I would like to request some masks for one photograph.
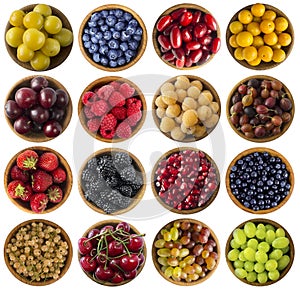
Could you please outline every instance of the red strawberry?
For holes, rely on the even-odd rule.
[[[119,89],[120,93],[126,98],[132,97],[134,95],[135,91],[136,90],[127,83],[123,83],[123,85],[122,83]]]
[[[37,163],[39,158],[38,154],[33,150],[28,149],[26,150],[25,150],[17,156],[17,161],[16,159],[17,165],[20,169],[25,170],[35,169]]]
[[[47,193],[49,201],[50,202],[55,203],[60,203],[63,197],[63,192],[61,188],[57,185],[53,185],[48,188]]]
[[[43,212],[46,208],[49,201],[48,196],[44,193],[36,193],[35,195],[34,193],[30,200],[30,204],[31,210],[37,213],[39,213]]]
[[[89,92],[85,92],[82,97],[82,103],[87,106],[91,106],[95,101],[97,99],[97,95],[93,92],[91,91],[87,91]]]
[[[32,175],[32,188],[34,192],[42,192],[46,191],[48,187],[49,187],[53,184],[53,180],[51,175],[46,172],[42,170],[36,170]]]
[[[63,183],[66,179],[67,176],[65,170],[63,168],[59,167],[57,168],[50,173],[51,174],[53,179],[53,183],[59,183],[57,184]]]
[[[20,198],[23,194],[25,191],[25,185],[22,181],[18,180],[14,180],[10,182],[7,187],[7,191],[11,198],[12,197],[14,199]]]
[[[100,100],[96,102],[94,102],[94,103],[91,107],[91,112],[95,114],[97,116],[101,116],[105,114],[106,112],[107,114],[108,109],[108,105],[106,101],[104,100]]]
[[[25,190],[22,196],[20,197],[21,199],[22,200],[27,202],[28,200],[29,202],[33,194],[33,192],[30,184],[26,184],[25,186]]]
[[[118,106],[122,106],[125,105],[125,98],[120,92],[114,91],[109,98],[109,102],[112,107]]]
[[[116,135],[121,138],[129,138],[131,136],[132,132],[130,125],[128,124],[126,120],[122,122],[118,125],[118,126],[116,130]]]
[[[27,183],[28,182],[30,178],[29,176],[29,172],[21,169],[16,165],[15,165],[11,168],[10,172],[10,176],[12,180],[20,180],[25,183]]]
[[[109,85],[105,85],[99,88],[100,89],[95,90],[95,92],[98,96],[101,99],[108,100],[110,96],[115,90],[113,86]]]
[[[51,172],[59,166],[59,161],[58,157],[55,153],[51,152],[44,152],[44,153],[40,155],[37,165],[40,169]]]

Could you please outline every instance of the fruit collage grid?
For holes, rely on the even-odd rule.
[[[270,219],[280,224],[289,232],[295,247],[295,256],[290,270],[281,280],[262,289],[275,290],[292,287],[297,283],[297,271],[299,267],[298,249],[300,244],[300,238],[298,234],[298,179],[300,170],[298,161],[297,126],[299,122],[297,91],[298,93],[297,62],[300,48],[298,44],[299,16],[291,0],[283,2],[278,0],[263,2],[277,8],[287,15],[293,26],[295,35],[292,51],[286,60],[273,68],[259,71],[241,66],[230,54],[226,44],[226,29],[234,13],[244,7],[256,3],[248,0],[237,1],[231,0],[221,1],[215,0],[189,1],[210,11],[217,21],[220,29],[221,46],[218,52],[210,62],[196,69],[182,70],[169,66],[158,57],[153,44],[152,31],[159,16],[171,6],[183,3],[177,0],[161,2],[158,7],[149,1],[127,0],[114,1],[114,3],[129,7],[141,17],[147,30],[147,42],[144,54],[136,64],[123,71],[108,72],[94,67],[83,57],[79,44],[79,36],[80,26],[85,16],[99,6],[113,2],[92,0],[82,3],[78,1],[71,4],[55,0],[50,0],[43,2],[57,8],[66,15],[72,27],[74,38],[71,52],[65,61],[56,68],[38,73],[21,67],[12,60],[6,50],[4,34],[11,11],[34,3],[27,0],[20,1],[0,2],[0,28],[3,34],[0,45],[2,103],[4,108],[6,95],[17,82],[26,77],[36,75],[45,75],[56,79],[68,90],[73,107],[70,123],[64,132],[54,139],[43,142],[31,142],[23,139],[16,135],[7,124],[4,111],[0,117],[2,141],[1,146],[1,196],[0,210],[2,221],[1,226],[0,245],[2,252],[7,235],[15,226],[24,221],[32,219],[45,219],[58,224],[69,234],[73,248],[73,258],[67,273],[58,281],[45,287],[48,290],[62,290],[67,287],[74,288],[103,288],[85,276],[79,265],[77,251],[77,241],[89,227],[98,222],[110,219],[124,220],[135,226],[141,233],[145,233],[145,240],[147,251],[144,268],[134,280],[117,288],[127,290],[149,285],[153,288],[173,289],[178,290],[183,287],[171,283],[160,276],[153,264],[151,250],[154,239],[159,229],[174,219],[189,218],[198,220],[209,226],[216,235],[220,246],[219,263],[212,276],[200,284],[188,287],[192,289],[200,287],[205,290],[226,286],[233,290],[251,290],[256,287],[240,281],[231,272],[226,261],[226,243],[233,230],[245,220],[260,218]],[[189,145],[203,151],[213,158],[220,173],[220,186],[217,196],[211,205],[199,212],[186,215],[174,213],[165,209],[154,197],[151,187],[151,172],[158,158],[169,150]],[[73,177],[73,183],[70,195],[63,205],[54,211],[42,214],[34,214],[23,211],[14,205],[7,197],[4,180],[5,169],[10,160],[17,152],[31,146],[46,146],[58,152],[69,162]],[[152,116],[152,103],[155,93],[162,84],[171,78],[185,74],[198,76],[210,83],[219,95],[221,107],[220,119],[216,127],[208,136],[198,141],[188,143],[172,140],[164,135],[157,127]],[[120,76],[128,79],[137,85],[144,94],[147,106],[147,112],[144,124],[132,138],[116,143],[108,143],[94,139],[82,128],[77,111],[77,105],[84,88],[96,79],[108,76]],[[146,189],[142,200],[131,210],[116,216],[101,214],[93,210],[84,203],[79,193],[78,183],[80,168],[89,156],[95,152],[105,148],[119,148],[130,151],[139,159],[145,170],[146,178]],[[295,114],[292,123],[286,132],[277,139],[262,143],[246,140],[234,132],[229,123],[226,111],[226,102],[232,88],[242,80],[257,75],[269,76],[282,81],[294,97]],[[227,169],[232,160],[241,152],[254,147],[265,147],[275,150],[284,156],[291,166],[295,181],[292,194],[287,202],[274,212],[261,215],[244,211],[232,202],[227,192],[225,178]],[[28,291],[35,287],[16,280],[5,265],[4,256],[0,255],[1,270],[0,279],[1,288],[21,288]]]

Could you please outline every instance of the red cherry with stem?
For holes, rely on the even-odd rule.
[[[78,249],[80,253],[80,254],[84,255],[88,254],[92,250],[93,246],[91,242],[91,241],[87,240],[89,239],[85,237],[81,237],[78,241]]]
[[[110,260],[108,264],[108,265],[111,269],[115,271],[119,271],[120,269],[120,259],[118,258],[114,258]]]
[[[98,266],[95,271],[94,273],[95,277],[99,280],[107,281],[111,279],[114,275],[115,274],[113,270],[111,268],[103,266]]]
[[[139,250],[143,247],[144,243],[144,239],[140,236],[138,235],[134,235],[134,234],[129,237],[129,241],[127,245],[126,245],[129,251],[132,252],[139,252]]]
[[[124,253],[124,247],[122,243],[115,240],[114,240],[110,242],[109,241],[108,248],[108,255],[111,257],[115,257],[120,255]]]
[[[123,229],[121,230],[125,230],[124,231],[129,233],[130,231],[130,227],[129,223],[123,221],[119,223],[118,223],[116,227],[116,230]]]
[[[107,262],[107,257],[106,252],[107,251],[104,250],[100,251],[96,257],[96,261],[99,266],[104,266]]]
[[[86,272],[94,272],[96,270],[97,266],[97,262],[91,256],[87,255],[80,258],[80,265],[82,269]]]
[[[105,226],[100,229],[100,233],[101,235],[105,235],[105,237],[108,243],[109,242],[110,242],[114,240],[112,236],[108,233],[112,233],[115,230],[113,226],[109,225],[107,225]]]
[[[138,267],[139,263],[139,258],[137,254],[128,254],[130,255],[125,255],[121,257],[120,262],[120,266],[124,272],[130,272],[134,270]]]
[[[133,270],[128,272],[124,272],[124,275],[125,279],[129,279],[127,280],[134,279],[137,275],[137,269],[135,269]]]
[[[121,272],[116,272],[112,278],[111,278],[110,282],[117,284],[123,282],[124,280],[124,278]]]
[[[93,229],[91,229],[88,233],[87,238],[90,239],[91,242],[94,247],[97,246],[99,237],[100,237],[100,230],[95,228]]]

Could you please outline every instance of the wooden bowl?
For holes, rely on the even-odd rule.
[[[17,133],[14,129],[13,123],[14,121],[9,118],[4,114],[7,122],[12,131],[18,136],[27,141],[34,142],[45,142],[53,139],[52,137],[48,137],[42,132],[37,132],[31,131],[25,134],[21,134]],[[15,83],[8,93],[6,97],[6,101],[10,100],[14,100],[14,97],[17,90],[23,87],[30,87],[30,81],[35,77],[40,75],[31,75],[33,76],[28,76],[22,79]],[[60,121],[62,128],[61,135],[65,131],[69,124],[72,116],[73,107],[71,98],[69,98],[69,102],[66,108],[64,119]],[[49,86],[53,88],[54,90],[59,89],[63,89],[70,96],[69,92],[67,90],[60,82],[53,78],[49,76],[43,76],[48,80]]]
[[[59,185],[63,191],[64,195],[62,201],[58,203],[53,203],[49,202],[46,209],[40,213],[43,214],[49,213],[57,209],[66,202],[71,192],[73,181],[72,172],[70,167],[68,163],[64,157],[59,153],[51,148],[39,146],[33,146],[35,147],[30,147],[22,150],[15,154],[11,159],[7,165],[5,170],[4,177],[4,186],[10,201],[20,209],[28,213],[35,214],[37,212],[32,211],[30,207],[30,201],[24,201],[20,199],[13,199],[8,193],[7,188],[8,184],[12,181],[10,174],[12,167],[16,165],[16,161],[18,156],[27,149],[35,151],[39,156],[45,152],[51,152],[57,155],[59,162],[59,167],[66,171],[67,176],[66,180],[62,183],[56,185]]]
[[[63,47],[60,48],[60,50],[59,54],[55,56],[50,58],[50,63],[49,67],[44,71],[47,71],[55,68],[62,64],[68,57],[71,52],[73,44],[73,41],[69,46]],[[10,46],[5,42],[6,48],[11,58],[19,65],[24,68],[29,70],[36,71],[36,70],[31,67],[30,62],[22,62],[18,60],[17,55],[17,49]],[[52,15],[59,17],[62,22],[62,27],[68,29],[72,32],[73,32],[72,27],[68,19],[61,11],[54,7],[50,5],[47,5],[51,7],[52,11]],[[33,8],[38,4],[32,4],[21,8],[19,9],[27,13],[33,10]],[[5,33],[13,26],[8,22],[5,29]]]
[[[282,62],[273,62],[275,61],[267,62],[261,61],[260,64],[256,65],[257,66],[250,65],[247,61],[243,60],[237,60],[234,56],[234,52],[235,48],[231,47],[229,40],[232,35],[232,34],[229,29],[229,25],[234,21],[238,20],[238,15],[241,10],[246,9],[250,10],[252,5],[247,5],[235,13],[233,17],[230,20],[227,27],[226,32],[226,44],[229,52],[234,59],[241,65],[247,68],[255,70],[264,70],[273,68],[279,65]],[[281,16],[286,18],[288,21],[288,27],[285,32],[289,33],[292,37],[292,41],[290,45],[283,47],[284,46],[280,47],[285,51],[286,56],[285,60],[288,57],[292,50],[294,42],[294,30],[291,22],[287,16],[281,11],[277,8],[273,6],[268,4],[264,4],[266,10],[271,10],[275,12],[277,16]]]
[[[152,40],[154,48],[159,58],[165,63],[171,67],[176,69],[185,70],[190,70],[199,68],[211,61],[215,55],[216,54],[212,54],[207,58],[209,59],[204,60],[201,64],[198,62],[189,67],[184,66],[180,68],[166,60],[162,57],[164,53],[162,52],[160,48],[160,44],[158,42],[159,31],[158,31],[156,26],[159,20],[162,16],[169,15],[178,9],[185,8],[192,11],[199,11],[206,14],[212,14],[208,10],[196,4],[188,3],[181,3],[183,4],[178,4],[171,7],[164,11],[157,19],[155,24],[153,28],[152,36]],[[221,36],[221,32],[218,24],[217,29],[217,31],[213,33],[214,37],[220,38]]]
[[[177,219],[170,222],[161,228],[156,235],[153,242],[152,247],[152,259],[155,267],[159,274],[167,281],[176,285],[183,286],[191,286],[202,283],[211,277],[218,266],[220,259],[220,247],[218,239],[213,231],[204,223],[194,219],[182,218],[184,219]],[[175,225],[173,224],[179,224],[185,222],[195,225],[202,225],[202,229],[206,228],[210,231],[209,240],[214,241],[215,243],[211,252],[210,253],[209,257],[215,256],[215,263],[214,267],[207,271],[205,275],[200,277],[196,280],[189,282],[184,281],[186,280],[174,280],[173,277],[167,277],[162,269],[162,267],[158,260],[159,254],[158,256],[157,252],[159,248],[155,246],[155,242],[163,237],[162,231],[169,230]],[[203,268],[206,268],[206,264],[204,260],[203,266],[200,261],[198,264]],[[196,242],[204,247],[207,243]],[[199,257],[201,261],[202,259],[201,254]],[[171,244],[174,241],[171,239]],[[195,256],[197,261],[198,256]],[[185,248],[185,246],[182,247]]]
[[[84,89],[78,102],[78,114],[81,124],[88,134],[89,134],[97,140],[109,143],[113,143],[125,141],[128,138],[122,138],[115,135],[113,138],[103,138],[99,131],[95,132],[90,131],[87,125],[88,120],[84,112],[84,105],[82,101],[82,98],[86,92],[93,91],[105,85],[107,85],[111,82],[116,81],[122,83],[127,83],[136,90],[132,97],[136,98],[140,100],[142,104],[141,113],[142,111],[142,116],[136,125],[132,127],[132,133],[129,139],[136,134],[141,128],[145,122],[147,110],[147,106],[145,98],[142,91],[138,86],[128,79],[116,76],[108,76],[97,79],[91,83]]]
[[[244,151],[238,154],[232,161],[229,165],[226,174],[226,188],[230,198],[238,207],[247,212],[255,214],[266,214],[277,210],[283,206],[289,199],[293,191],[294,185],[294,173],[292,168],[290,164],[284,156],[276,151],[272,149],[263,147],[256,147]],[[262,153],[267,152],[272,156],[279,157],[286,166],[286,169],[289,173],[289,182],[291,186],[289,190],[289,193],[277,206],[266,209],[254,210],[250,208],[244,206],[236,197],[232,192],[230,181],[230,175],[232,167],[242,158],[256,152]]]
[[[152,191],[155,197],[160,204],[171,212],[179,214],[190,214],[194,213],[199,212],[207,208],[215,199],[218,193],[220,185],[220,176],[219,171],[217,166],[211,157],[207,154],[201,151],[201,152],[205,154],[205,158],[211,165],[215,170],[216,179],[217,183],[215,190],[211,193],[209,198],[201,205],[194,208],[184,209],[179,209],[178,207],[174,207],[165,201],[165,199],[161,198],[159,194],[160,188],[156,185],[157,181],[157,176],[156,172],[160,164],[168,161],[166,160],[172,155],[176,153],[183,153],[183,151],[188,150],[199,152],[200,150],[195,148],[187,147],[180,147],[182,148],[177,148],[170,150],[161,156],[154,166],[152,171],[151,178],[151,183]],[[184,198],[176,206],[184,202]],[[202,193],[204,186],[200,189],[197,187]],[[200,171],[201,166],[200,164],[197,171]],[[170,186],[170,191],[172,191],[172,186]],[[191,177],[189,179],[195,178],[196,177]],[[188,192],[191,193],[192,189]],[[188,173],[186,177],[189,177]],[[200,160],[197,162],[201,163]],[[177,178],[174,183],[176,183]],[[186,164],[184,167],[186,168]],[[211,182],[206,182],[209,183]]]
[[[220,118],[221,112],[221,102],[218,94],[214,87],[207,81],[197,76],[191,75],[180,75],[171,78],[163,83],[159,89],[155,93],[152,103],[152,114],[154,121],[156,125],[165,136],[173,140],[176,140],[172,137],[171,132],[165,132],[160,129],[161,118],[157,116],[156,109],[159,107],[154,103],[159,96],[163,95],[161,91],[162,86],[167,83],[171,83],[174,85],[177,79],[181,77],[185,77],[189,79],[191,84],[194,81],[198,82],[199,80],[203,86],[199,93],[207,90],[211,92],[213,99],[212,101],[218,103],[218,109],[216,113]],[[177,140],[178,141],[187,143],[192,142],[198,141],[204,138],[210,134],[213,131],[217,125],[219,120],[219,118],[217,122],[214,126],[209,128],[204,126],[200,119],[198,117],[198,122],[196,126],[200,125],[203,129],[199,135],[197,135],[188,132],[182,140]],[[184,99],[182,100],[177,100],[176,102],[180,107],[182,113],[183,111],[182,107]],[[180,127],[182,123],[178,123],[175,117],[175,124]],[[197,106],[196,110],[201,107],[197,102]],[[167,108],[168,105],[164,104],[165,107]],[[165,112],[164,116],[167,116]]]
[[[92,230],[95,229],[99,229],[99,230],[104,227],[109,225],[115,227],[122,221],[120,220],[114,219],[110,219],[112,220],[103,220],[97,223],[96,223],[86,230],[82,236],[83,237],[87,237],[88,233]],[[115,283],[107,281],[98,280],[93,274],[92,272],[87,272],[83,270],[86,276],[95,282],[99,284],[111,287],[116,286],[120,286],[128,283],[132,281],[134,279],[126,279],[119,283]],[[135,234],[144,236],[144,234],[142,234],[138,231],[136,227],[135,227],[131,224],[129,224],[130,228],[130,234]],[[142,254],[144,255],[144,259],[146,260],[147,256],[147,250],[145,242],[142,249]],[[138,276],[141,272],[145,264],[144,260],[144,263],[138,266],[136,276]],[[78,250],[78,258],[79,262],[80,260],[83,255],[81,255]]]
[[[68,270],[71,264],[73,253],[72,244],[67,232],[54,222],[42,219],[33,219],[31,220],[25,221],[21,223],[11,230],[7,237],[5,241],[4,248],[4,259],[7,267],[14,277],[20,281],[26,284],[33,286],[43,286],[51,284],[62,278]],[[61,240],[67,244],[67,252],[65,260],[62,267],[60,268],[60,272],[58,278],[54,278],[42,279],[38,281],[28,276],[24,276],[18,273],[13,266],[13,261],[7,252],[9,248],[9,244],[11,244],[11,241],[21,229],[25,229],[33,224],[33,223],[38,224],[42,223],[45,227],[52,227],[59,230],[60,234]],[[34,259],[38,262],[42,263],[44,261],[40,261],[35,257]],[[20,248],[24,250],[25,246],[21,246]],[[43,245],[46,246],[45,242]]]
[[[284,84],[280,81],[283,85],[282,90],[284,97],[288,97],[292,104],[292,108],[288,111],[291,115],[291,117],[289,121],[281,124],[280,129],[281,129],[280,133],[263,137],[258,137],[254,136],[254,137],[247,136],[238,128],[232,123],[230,119],[231,115],[230,111],[231,107],[233,104],[231,99],[237,91],[239,86],[242,84],[247,84],[248,81],[252,79],[263,80],[274,81],[272,80],[278,81],[279,81],[279,80],[273,77],[264,75],[254,75],[256,76],[251,76],[246,78],[242,80],[234,86],[229,95],[227,101],[226,108],[226,112],[229,123],[232,128],[238,135],[247,140],[254,142],[268,142],[276,139],[283,135],[288,129],[290,126],[293,120],[295,111],[295,107],[294,100],[292,94],[285,84]],[[243,96],[245,95],[240,95]]]
[[[139,203],[143,196],[145,192],[146,188],[146,180],[145,171],[143,166],[136,156],[129,152],[125,150],[118,148],[106,148],[97,151],[88,157],[81,167],[79,173],[78,186],[80,195],[83,200],[90,208],[99,213],[103,214],[118,215],[129,211],[135,207]],[[141,187],[135,195],[135,196],[131,198],[132,200],[129,205],[125,208],[121,208],[115,211],[108,213],[91,201],[86,197],[84,187],[82,183],[82,175],[83,171],[87,166],[89,161],[94,158],[100,157],[104,155],[111,155],[119,152],[123,152],[126,153],[130,156],[132,160],[132,164],[136,170],[136,171],[140,173],[143,180],[143,183]],[[108,190],[117,189],[112,186],[108,186]],[[114,201],[109,201],[112,202]]]
[[[86,15],[80,26],[79,31],[78,38],[80,50],[84,57],[90,64],[99,69],[110,72],[115,72],[124,70],[129,68],[138,62],[144,53],[147,43],[147,30],[145,25],[142,19],[135,11],[128,7],[122,5],[116,4],[106,4],[93,9],[90,13]],[[90,18],[93,13],[102,11],[103,10],[112,10],[115,9],[120,9],[131,14],[136,19],[143,31],[142,38],[139,45],[138,49],[137,54],[130,62],[125,64],[121,66],[113,67],[105,66],[101,64],[94,61],[91,54],[88,51],[83,44],[82,37],[84,33],[84,30]]]
[[[237,226],[235,229],[239,229],[238,228],[242,229],[247,222],[253,222],[256,226],[261,223],[265,225],[270,225],[274,227],[276,229],[280,228],[284,230],[285,234],[285,235],[289,240],[289,249],[287,253],[285,254],[289,254],[290,260],[288,264],[280,273],[280,277],[276,280],[273,281],[268,278],[268,280],[264,283],[259,283],[258,281],[250,282],[245,278],[238,278],[235,274],[235,269],[233,263],[233,262],[228,259],[228,254],[229,252],[232,248],[230,244],[233,238],[233,231],[227,239],[225,251],[226,253],[226,258],[227,264],[230,270],[238,279],[247,284],[254,286],[267,286],[275,283],[282,279],[289,271],[293,263],[294,258],[295,254],[294,255],[295,250],[293,241],[290,235],[286,229],[278,223],[269,219],[261,218],[256,218],[244,222]],[[267,253],[270,253],[273,248],[271,247],[269,252]],[[259,242],[263,240],[258,240]]]

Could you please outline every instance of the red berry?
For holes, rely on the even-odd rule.
[[[100,99],[108,100],[110,96],[115,90],[113,86],[109,85],[105,85],[101,87],[100,88],[95,90],[95,92]]]
[[[47,190],[47,188],[51,186],[53,182],[52,176],[45,171],[41,170],[36,170],[32,175],[32,188],[34,192],[43,192]]]
[[[44,193],[36,193],[38,194],[33,194],[30,200],[30,204],[31,210],[37,213],[39,213],[43,212],[46,208],[49,201],[48,196]]]
[[[118,125],[118,126],[116,130],[116,135],[120,138],[129,138],[131,136],[132,132],[132,130],[130,126],[126,120],[122,122]]]
[[[109,100],[109,102],[112,107],[118,106],[122,106],[125,105],[125,97],[119,92],[115,91],[110,95]]]
[[[120,120],[124,120],[127,116],[127,111],[125,107],[116,107],[112,108],[111,112],[116,118],[116,119]]]
[[[25,170],[35,169],[36,165],[37,162],[39,157],[37,153],[33,150],[28,149],[19,154],[16,161],[17,163],[17,165],[20,169]]]
[[[94,92],[90,91],[86,92],[85,92],[82,97],[82,103],[87,106],[91,106],[97,98],[97,96]]]
[[[107,114],[108,109],[108,105],[106,101],[104,100],[101,100],[94,102],[91,107],[91,112],[95,114],[97,116],[101,116],[105,114],[106,112]]]
[[[53,179],[53,183],[59,183],[57,184],[63,183],[66,179],[67,176],[65,170],[63,168],[59,167],[58,167],[49,174],[51,174]]]
[[[90,119],[94,117],[96,115],[91,111],[91,107],[87,106],[84,106],[83,111],[86,118]]]
[[[140,110],[136,112],[137,113],[132,114],[129,116],[128,117],[126,120],[128,124],[132,127],[135,126],[142,117],[142,113]]]
[[[63,192],[61,188],[57,185],[51,185],[47,190],[47,195],[49,199],[50,202],[54,203],[58,203],[62,201],[63,197]]]
[[[58,157],[55,153],[51,152],[44,152],[44,153],[40,155],[37,165],[40,169],[47,171],[52,171],[56,169],[59,165],[59,161]]]
[[[110,139],[113,138],[113,137],[115,133],[115,128],[117,124],[117,120],[114,115],[110,113],[110,114],[105,115],[101,122],[100,127],[100,133],[102,136],[102,137]]]
[[[126,99],[133,96],[135,92],[135,88],[134,88],[127,83],[124,83],[120,85],[119,91]]]
[[[23,194],[25,190],[25,185],[22,181],[18,180],[14,180],[10,182],[7,187],[7,191],[10,197],[12,197],[14,199],[20,198]]]
[[[91,118],[93,119],[89,119],[87,122],[87,125],[88,129],[92,132],[97,132],[99,129],[101,122],[101,118]]]
[[[29,175],[28,171],[23,170],[21,169],[16,165],[15,165],[11,168],[10,172],[10,176],[12,180],[20,180],[25,183],[29,181]]]
[[[112,83],[111,81],[109,85],[113,87],[115,90],[119,90],[121,83],[117,81],[112,81]]]

